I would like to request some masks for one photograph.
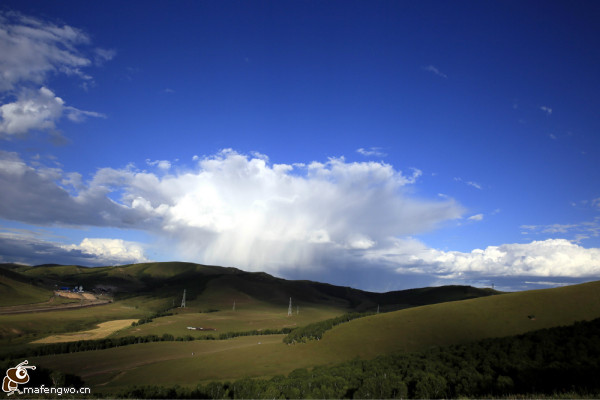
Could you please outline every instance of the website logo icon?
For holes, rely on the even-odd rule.
[[[7,393],[7,396],[13,395],[15,391],[22,395],[22,391],[18,389],[18,385],[23,384],[29,382],[29,377],[27,369],[35,370],[37,368],[34,366],[28,366],[28,360],[25,360],[13,368],[9,368],[6,372],[6,376],[4,377],[2,386],[2,390]]]

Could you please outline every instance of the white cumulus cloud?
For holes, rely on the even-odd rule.
[[[22,134],[34,129],[38,129],[43,130],[55,128],[55,123],[61,116],[63,112],[64,102],[60,97],[56,97],[53,92],[43,86],[36,94],[28,91],[23,92],[17,101],[0,106],[0,134],[15,135]]]
[[[66,245],[60,246],[66,250],[76,250],[86,255],[90,255],[98,262],[104,265],[126,264],[144,262],[150,261],[145,257],[143,247],[138,243],[126,241],[119,239],[95,238],[86,238],[78,245]]]
[[[144,246],[138,243],[116,239],[85,239],[78,245],[66,245],[52,241],[43,231],[38,229],[34,231],[19,229],[7,229],[0,227],[0,262],[16,262],[33,265],[48,263],[56,263],[68,265],[82,265],[86,266],[113,265],[148,261],[144,253]]]
[[[423,251],[416,259],[421,265],[430,265],[431,272],[444,277],[507,276],[573,277],[600,276],[600,249],[594,248],[587,249],[566,239],[548,239],[521,244],[505,244],[498,246],[489,246],[484,249],[476,249],[468,253],[452,251],[448,252],[430,249]]]
[[[405,187],[417,183],[421,171],[413,170],[407,175],[387,164],[378,162],[350,163],[341,158],[302,164],[270,164],[264,155],[249,156],[230,150],[225,150],[217,154],[199,159],[193,170],[158,175],[133,168],[122,169],[102,168],[88,182],[82,182],[81,175],[52,168],[29,165],[14,153],[0,152],[0,181],[8,190],[0,192],[0,217],[34,224],[78,226],[107,226],[145,230],[166,238],[187,258],[207,263],[238,266],[243,268],[266,269],[277,266],[317,265],[316,260],[348,257],[357,259],[362,251],[385,247],[389,237],[411,235],[434,229],[439,223],[462,216],[462,209],[453,199],[431,200],[411,197]]]
[[[346,162],[344,158],[331,158],[326,161],[291,164],[271,164],[265,155],[244,155],[228,149],[211,156],[199,157],[192,169],[153,173],[131,167],[123,169],[102,168],[87,182],[78,173],[42,166],[39,161],[29,164],[14,153],[0,152],[0,218],[41,225],[117,227],[147,231],[179,258],[209,264],[231,266],[285,275],[286,271],[310,270],[327,279],[322,271],[350,270],[365,275],[369,269],[445,279],[485,279],[491,277],[580,277],[600,275],[600,249],[585,248],[573,241],[558,238],[486,247],[468,252],[444,251],[431,248],[412,236],[434,229],[445,221],[460,218],[465,210],[452,199],[446,197],[429,200],[413,197],[408,187],[417,183],[420,173],[416,169],[406,174],[383,162]],[[0,238],[0,247],[22,261],[37,248],[49,255],[115,263],[145,259],[143,248],[138,244],[106,239],[87,239],[76,245],[52,245],[31,239],[23,241],[11,236]],[[571,226],[555,225],[542,228],[556,234],[571,231]],[[472,221],[482,220],[483,214],[469,216]],[[541,230],[535,226],[522,226],[529,231]]]
[[[98,113],[80,110],[70,106],[66,106],[64,101],[53,93],[50,89],[43,87],[36,91],[24,90],[15,102],[5,104],[0,107],[0,137],[4,136],[21,135],[33,130],[53,130],[57,121],[65,115],[72,121],[77,122],[82,121],[86,116],[101,117],[105,117]]]

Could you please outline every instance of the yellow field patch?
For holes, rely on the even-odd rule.
[[[132,322],[136,322],[138,319],[126,319],[122,320],[116,320],[99,323],[97,328],[91,330],[55,335],[34,341],[31,343],[48,343],[69,342],[83,340],[92,340],[104,338],[118,330],[131,326]]]

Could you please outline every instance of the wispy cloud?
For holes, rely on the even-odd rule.
[[[380,147],[371,147],[367,149],[363,148],[361,148],[357,149],[356,152],[362,155],[367,156],[382,157],[386,157],[387,155],[385,152],[381,151],[383,149]]]
[[[473,187],[477,189],[482,190],[482,188],[480,184],[476,182],[470,181],[466,181],[459,177],[455,177],[454,180],[458,182],[460,182]]]
[[[468,220],[473,221],[482,221],[484,217],[484,215],[480,213],[481,214],[476,214],[469,217],[468,216]]]
[[[539,109],[544,112],[549,116],[552,114],[552,108],[545,106],[540,106]]]
[[[428,65],[428,66],[423,67],[424,70],[432,73],[438,76],[443,78],[447,78],[447,75],[443,73],[436,67],[432,65]]]
[[[146,159],[146,163],[150,166],[155,166],[161,170],[166,171],[170,169],[172,165],[170,161],[166,160],[159,160],[151,161],[150,159]]]
[[[89,75],[83,72],[83,68],[90,66],[93,62],[77,48],[89,44],[90,40],[89,36],[80,30],[66,25],[60,26],[13,12],[0,13],[0,59],[2,67],[0,78],[0,90],[4,91],[17,89],[20,83],[32,83],[42,84],[49,73],[61,73],[78,76],[83,79],[92,79]]]
[[[574,201],[570,202],[571,206],[576,207],[580,207],[589,209],[590,208],[594,210],[595,209],[600,211],[600,197],[589,200],[587,199],[576,201]]]
[[[545,234],[556,235],[554,234],[569,235],[574,241],[579,242],[592,237],[600,237],[600,217],[595,217],[594,219],[577,223],[565,224],[532,225],[522,225],[520,229],[524,229],[523,234]]]
[[[104,117],[102,113],[80,110],[71,106],[66,106],[64,100],[56,95],[46,85],[49,76],[60,74],[78,77],[86,87],[93,83],[93,77],[83,71],[94,64],[93,58],[98,65],[115,57],[115,51],[100,48],[84,51],[90,44],[90,37],[79,29],[66,25],[60,26],[14,12],[0,12],[0,95],[3,100],[7,100],[0,108],[0,139],[21,136],[32,130],[46,130],[56,134],[56,123],[64,114],[71,121],[79,122],[88,117]]]
[[[96,48],[94,51],[96,65],[102,65],[106,62],[111,60],[116,56],[116,52],[114,49],[110,49]]]

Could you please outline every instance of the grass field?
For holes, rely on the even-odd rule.
[[[420,350],[428,347],[462,343],[490,337],[499,337],[523,333],[528,331],[562,325],[567,325],[580,320],[589,320],[600,317],[600,281],[551,289],[511,293],[490,297],[431,305],[363,318],[336,327],[326,334],[320,344],[338,352],[352,349],[355,356],[370,358],[388,351],[409,351]]]
[[[273,329],[291,328],[334,317],[343,313],[343,310],[332,308],[302,307],[300,313],[289,319],[286,307],[277,307],[272,305],[257,303],[251,308],[237,307],[236,311],[231,310],[205,313],[199,312],[197,308],[175,309],[175,315],[155,318],[152,322],[137,326],[128,327],[120,331],[112,337],[156,335],[171,334],[175,337],[189,335],[196,337],[210,335],[217,336],[221,333]],[[216,331],[200,331],[188,330],[187,327],[195,327],[214,328]]]
[[[35,286],[0,275],[0,307],[46,302],[53,297],[53,291]]]
[[[543,290],[496,295],[490,290],[456,286],[377,294],[305,281],[287,281],[259,273],[249,273],[233,269],[182,263],[150,263],[116,267],[87,268],[72,266],[12,267],[4,273],[4,279],[15,280],[14,296],[21,301],[49,302],[43,290],[26,282],[34,281],[47,286],[79,284],[90,288],[99,287],[112,293],[113,303],[90,308],[23,314],[0,315],[0,356],[41,346],[29,343],[52,335],[51,341],[90,339],[96,337],[112,337],[162,335],[202,337],[208,335],[218,338],[221,333],[256,331],[302,326],[358,310],[372,310],[381,301],[388,310],[423,304],[431,304],[357,319],[337,326],[326,332],[321,340],[289,346],[283,343],[283,335],[256,335],[224,340],[169,341],[136,344],[100,350],[28,358],[32,364],[82,376],[93,391],[115,394],[134,385],[193,386],[213,380],[232,380],[287,374],[295,369],[335,364],[358,357],[367,359],[392,352],[418,351],[434,346],[463,343],[489,337],[506,336],[600,317],[600,282]],[[178,308],[184,288],[187,294],[187,308]],[[287,317],[288,301],[292,296],[294,315]],[[152,320],[132,327],[131,322],[152,316]],[[216,331],[188,331],[187,327],[212,328]],[[157,313],[166,311],[174,315],[153,317]]]
[[[306,305],[293,303],[294,318],[287,318],[288,303],[275,304],[255,299],[247,294],[226,286],[219,282],[209,282],[200,295],[194,299],[187,301],[186,308],[175,308],[171,310],[175,315],[156,318],[151,322],[121,330],[113,336],[118,337],[133,335],[138,336],[171,334],[175,337],[189,335],[197,337],[222,333],[295,327],[330,318],[344,313],[346,309],[327,306]],[[188,326],[213,328],[217,331],[199,331],[187,330]],[[181,297],[177,297],[172,304],[181,305]],[[298,305],[300,312],[296,315]],[[234,312],[233,307],[234,301],[236,307]],[[205,312],[211,310],[215,312]]]
[[[54,311],[35,313],[0,315],[0,356],[8,352],[24,347],[30,342],[49,335],[93,329],[99,323],[120,319],[137,319],[145,316],[164,307],[164,299],[138,298],[130,299],[93,307],[70,310]]]
[[[43,366],[82,375],[88,384],[99,391],[112,391],[132,385],[156,384],[173,385],[191,385],[212,380],[232,380],[244,377],[266,377],[288,373],[295,369],[337,363],[358,357],[369,358],[395,351],[415,351],[433,346],[467,342],[483,338],[505,336],[552,326],[566,325],[578,320],[587,320],[600,317],[600,281],[567,287],[516,293],[419,307],[362,318],[338,326],[327,332],[321,341],[289,346],[282,343],[283,335],[242,337],[223,341],[168,342],[140,344],[105,350],[35,358],[34,362]]]
[[[126,319],[124,320],[117,320],[99,323],[97,328],[90,330],[50,336],[31,342],[41,344],[50,343],[69,342],[83,340],[89,340],[102,339],[117,331],[129,326],[138,319]]]
[[[86,384],[97,390],[133,384],[170,384],[194,385],[200,380],[209,380],[239,376],[245,366],[237,366],[235,359],[239,356],[246,359],[249,354],[258,356],[265,353],[272,354],[273,350],[281,351],[283,335],[242,337],[221,341],[207,341],[148,343],[128,346],[99,351],[30,358],[30,364],[68,371],[77,370],[79,375],[83,377]],[[264,372],[270,372],[269,368]]]

